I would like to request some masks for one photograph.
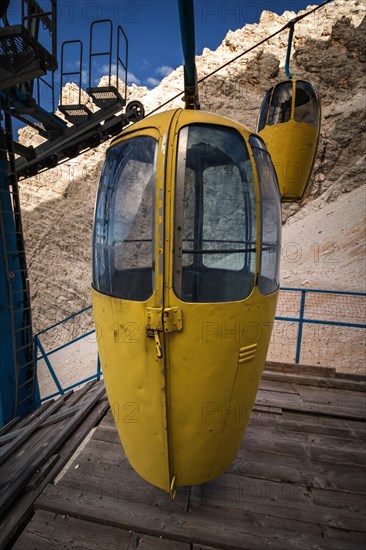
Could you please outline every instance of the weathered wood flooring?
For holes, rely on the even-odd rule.
[[[366,403],[365,382],[339,378],[322,370],[321,377],[309,368],[296,374],[275,370],[265,371],[252,417],[238,456],[229,471],[216,480],[200,486],[178,489],[175,501],[171,502],[168,495],[148,484],[133,471],[126,459],[115,429],[110,411],[104,417],[82,450],[56,484],[49,483],[36,499],[34,516],[13,546],[17,550],[61,548],[162,550],[257,549],[268,548],[281,550],[302,549],[361,549],[366,547],[366,448],[364,419]]]
[[[33,515],[34,502],[48,483],[52,482],[71,457],[90,431],[106,413],[109,408],[103,382],[92,381],[77,392],[69,392],[55,401],[51,400],[46,402],[32,414],[23,419],[16,419],[0,430],[0,549],[7,548]]]

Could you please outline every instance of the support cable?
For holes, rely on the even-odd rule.
[[[296,17],[287,23],[281,28],[270,35],[236,56],[230,60],[208,74],[198,80],[198,84],[203,82],[229,65],[268,41],[283,32],[289,28],[294,28],[294,24],[309,16],[325,6],[326,5],[335,0],[326,0],[326,1],[305,13]],[[148,113],[147,113],[146,117],[151,115],[179,97],[184,94],[184,91],[181,91]]]

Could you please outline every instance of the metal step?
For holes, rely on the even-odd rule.
[[[57,62],[30,34],[22,25],[13,25],[0,28],[0,89],[6,89],[18,84],[45,74],[49,69],[54,70],[57,66]]]
[[[12,115],[19,120],[31,126],[37,130],[39,134],[48,139],[54,139],[62,134],[66,128],[65,122],[60,118],[55,115],[50,115],[37,106],[33,107],[25,107],[23,106],[12,110]]]
[[[18,269],[12,270],[11,268],[10,272],[14,274],[15,273],[23,273],[27,272],[27,269],[23,268],[22,269]]]
[[[15,333],[27,330],[32,328],[31,325],[26,325],[26,326],[19,328],[14,331]]]
[[[16,235],[16,234],[20,235],[23,233],[20,231],[13,231],[15,232],[8,231],[4,231],[4,234],[11,234]],[[8,255],[9,254],[12,252],[8,251]]]
[[[23,250],[24,251],[20,251],[14,250],[16,251],[7,251],[7,253],[8,257],[13,255],[17,255],[21,254],[25,255],[25,251]],[[2,259],[5,257],[1,256],[0,255],[0,259]]]
[[[26,307],[20,309],[14,310],[14,314],[20,313],[23,312],[30,311],[30,306]],[[23,349],[22,347],[21,349]]]
[[[16,351],[17,353],[25,349],[27,349],[31,346],[28,344],[24,345],[26,346],[22,346],[18,348],[16,348]]]
[[[24,364],[18,366],[18,370],[20,371],[24,369],[25,368],[30,367],[28,366],[33,365],[33,360],[31,360]]]
[[[106,86],[104,87],[91,87],[87,88],[86,92],[90,95],[94,102],[98,107],[102,109],[106,109],[114,105],[125,106],[126,102],[115,86]]]
[[[27,401],[29,401],[31,398],[33,401],[33,392],[32,392],[29,394],[23,399],[17,403],[17,409],[19,409],[20,405],[21,405]]]
[[[3,210],[2,212],[3,214],[12,215],[20,217],[21,216],[20,212],[12,211]]]
[[[34,381],[34,377],[32,377],[30,378],[24,382],[18,385],[18,387],[19,389],[23,387],[27,386]]]
[[[85,104],[79,104],[63,105],[59,104],[59,109],[64,115],[67,120],[73,124],[78,125],[86,121],[90,118],[93,113]]]

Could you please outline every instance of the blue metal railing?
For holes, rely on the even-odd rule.
[[[275,321],[289,322],[298,324],[296,343],[296,351],[294,361],[295,365],[300,363],[301,352],[303,337],[303,329],[305,324],[311,324],[346,327],[361,329],[366,329],[366,324],[360,323],[353,323],[341,321],[334,321],[323,319],[312,319],[305,316],[307,294],[315,293],[329,295],[338,295],[366,297],[366,293],[315,289],[295,288],[281,287],[281,291],[286,292],[294,292],[301,293],[300,300],[299,313],[297,317],[276,316]],[[96,369],[96,373],[73,384],[63,388],[49,359],[49,357],[53,354],[95,333],[95,329],[90,330],[66,343],[46,352],[41,342],[39,337],[51,330],[90,310],[92,306],[89,306],[73,314],[37,333],[34,337],[35,360],[36,366],[39,361],[44,361],[54,381],[58,391],[51,394],[41,399],[42,402],[46,400],[63,394],[68,391],[89,381],[95,379],[99,380],[101,376],[101,367],[99,357],[97,354]]]
[[[366,297],[366,293],[354,292],[313,289],[295,288],[281,287],[281,291],[301,292],[299,317],[290,317],[276,316],[275,321],[285,321],[298,323],[298,329],[296,347],[295,364],[299,364],[300,360],[302,341],[304,323],[313,324],[354,328],[359,328],[366,329],[366,324],[341,322],[342,321],[335,321],[305,318],[306,294],[311,293],[338,295]]]
[[[97,354],[96,369],[96,373],[64,388],[61,384],[49,359],[49,356],[95,333],[95,329],[89,331],[57,347],[46,353],[39,337],[44,334],[57,327],[64,324],[72,319],[77,317],[86,311],[91,310],[92,306],[89,306],[81,310],[50,326],[34,335],[34,345],[35,361],[36,367],[39,360],[44,360],[52,378],[58,390],[58,391],[51,394],[41,399],[41,402],[59,395],[62,395],[66,392],[76,387],[94,379],[99,380],[101,375],[101,368],[99,356]],[[40,356],[38,353],[39,350]]]

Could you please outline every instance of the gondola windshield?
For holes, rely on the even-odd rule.
[[[224,302],[242,300],[251,293],[254,283],[256,256],[256,208],[253,172],[246,144],[241,135],[234,129],[217,126],[194,124],[180,130],[178,150],[176,204],[174,289],[178,297],[187,302]]]
[[[258,125],[258,132],[262,130],[266,125],[271,126],[285,123],[293,118],[296,122],[300,122],[311,125],[316,128],[319,126],[319,106],[317,98],[313,88],[308,82],[297,80],[289,80],[280,83],[268,91],[262,103],[260,113]]]
[[[292,78],[276,85],[267,92],[261,107],[258,124],[258,132],[265,142],[276,170],[281,195],[283,200],[301,200],[310,179],[315,160],[320,130],[320,104],[314,89],[310,83]]]

